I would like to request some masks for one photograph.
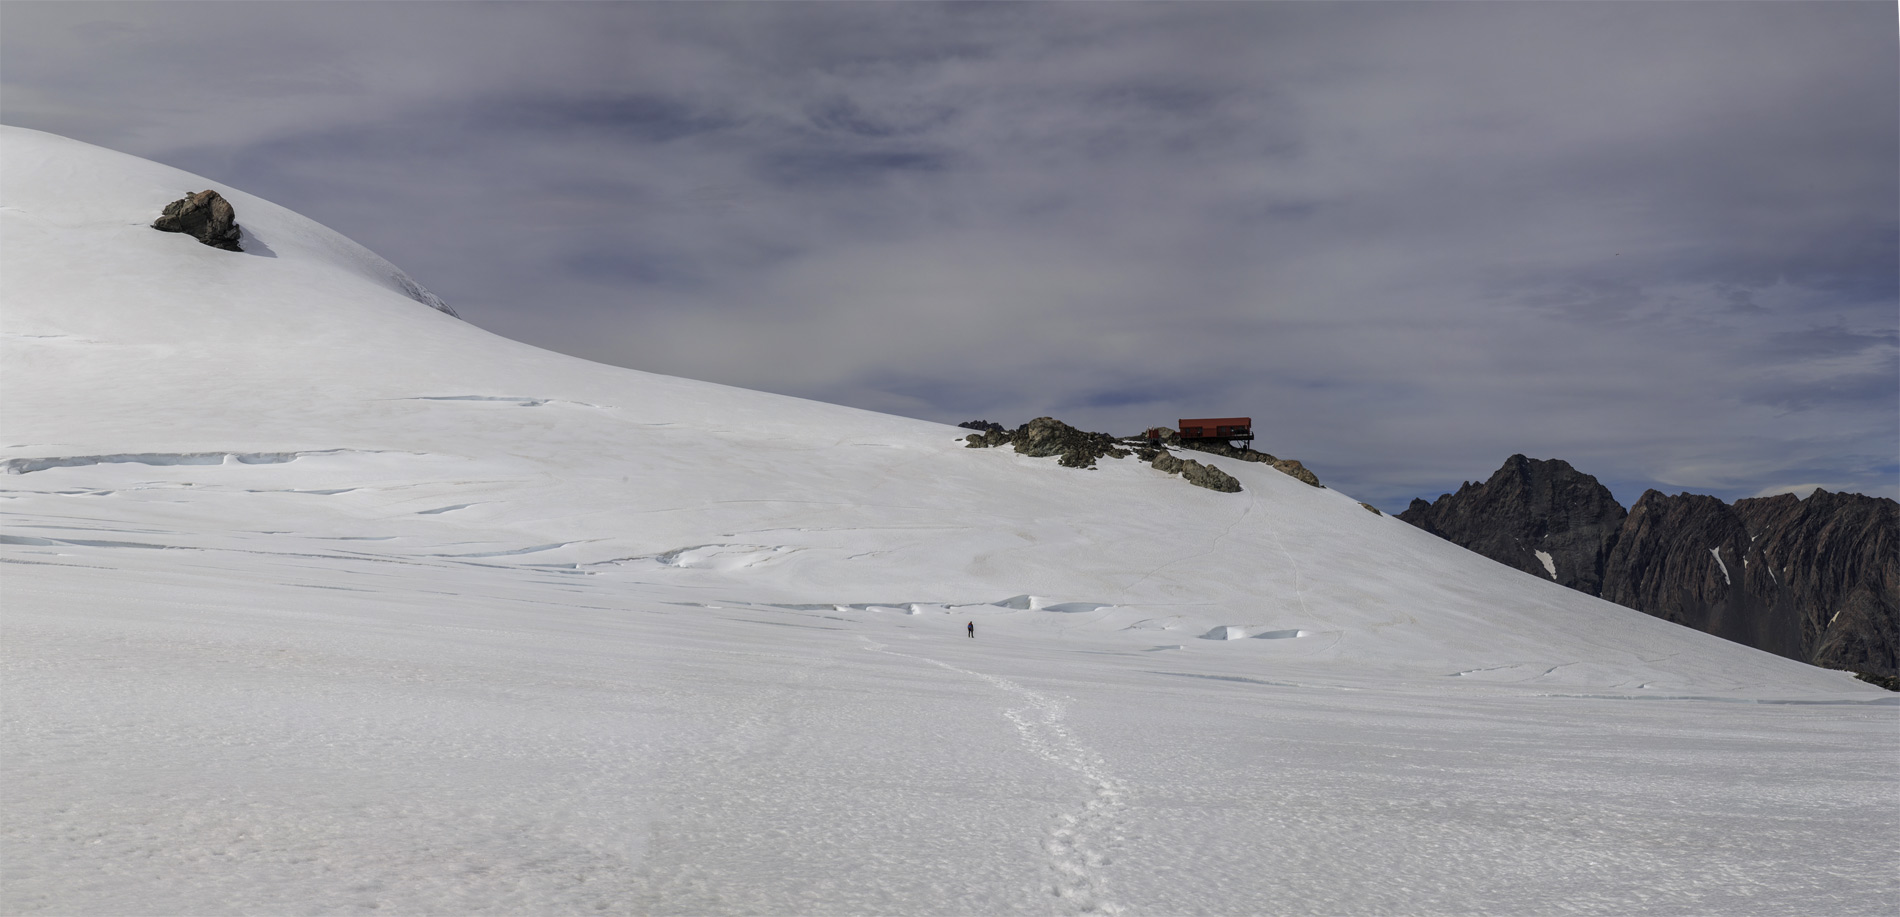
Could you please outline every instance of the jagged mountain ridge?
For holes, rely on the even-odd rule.
[[[1399,518],[1507,565],[1595,596],[1601,593],[1607,553],[1628,513],[1594,477],[1583,474],[1561,460],[1539,461],[1515,454],[1484,484],[1465,483],[1456,494],[1445,495],[1432,505],[1416,499]]]
[[[1484,484],[1470,483],[1430,503],[1417,498],[1399,518],[1508,566],[1697,630],[1815,665],[1888,676],[1900,671],[1900,505],[1888,499],[1818,490],[1805,501],[1790,495],[1739,500],[1733,506],[1711,496],[1647,491],[1627,512],[1597,480],[1560,460],[1537,460],[1514,454]]]

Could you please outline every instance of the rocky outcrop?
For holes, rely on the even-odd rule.
[[[1314,487],[1323,487],[1316,475],[1297,460],[1289,459],[1274,459],[1271,463],[1274,468],[1307,484]]]
[[[993,448],[1009,444],[1020,454],[1039,457],[1058,456],[1062,466],[1093,469],[1100,458],[1125,458],[1132,454],[1162,472],[1181,475],[1188,482],[1217,492],[1234,493],[1242,491],[1239,481],[1216,466],[1177,456],[1168,450],[1170,446],[1233,458],[1241,461],[1263,463],[1315,487],[1322,486],[1315,475],[1296,460],[1284,460],[1267,453],[1235,448],[1225,442],[1181,442],[1176,432],[1167,430],[1157,443],[1143,436],[1119,438],[1107,434],[1083,431],[1050,417],[1040,417],[1011,431],[987,420],[966,421],[958,426],[977,431],[964,436],[968,448]]]
[[[1050,417],[1040,417],[1011,431],[985,421],[971,421],[960,426],[980,430],[964,437],[968,448],[992,448],[1010,444],[1017,453],[1034,457],[1059,456],[1059,465],[1092,470],[1100,458],[1122,459],[1134,454],[1158,470],[1180,475],[1191,484],[1226,493],[1240,492],[1242,488],[1236,479],[1212,465],[1179,458],[1164,448],[1157,448],[1138,438],[1124,441],[1107,434],[1083,431]]]
[[[1730,506],[1713,497],[1685,494],[1669,497],[1651,489],[1632,508],[1609,559],[1603,598],[1738,642],[1818,665],[1886,676],[1900,675],[1900,504],[1884,499],[1818,490],[1804,501],[1791,495],[1741,500]]]
[[[189,234],[205,245],[233,252],[243,251],[239,245],[241,233],[232,205],[214,190],[206,190],[188,195],[165,206],[160,217],[152,224],[152,228],[163,231]]]
[[[1012,432],[1000,428],[994,429],[989,429],[979,433],[973,433],[966,436],[965,440],[968,444],[965,448],[991,448],[1010,444],[1013,438]]]
[[[1791,619],[1773,620],[1751,613],[1742,585],[1750,535],[1730,506],[1711,496],[1684,494],[1671,497],[1653,490],[1646,492],[1630,510],[1607,559],[1600,597],[1677,623],[1786,656],[1800,658],[1798,633],[1790,633]]]
[[[1535,460],[1515,454],[1483,484],[1466,483],[1456,494],[1443,495],[1435,504],[1416,499],[1398,518],[1510,566],[1594,595],[1601,593],[1603,569],[1611,540],[1623,522],[1626,511],[1596,479],[1559,460]]]
[[[1805,501],[1789,495],[1725,503],[1711,496],[1646,492],[1626,513],[1597,481],[1560,461],[1537,461],[1517,455],[1483,484],[1469,484],[1430,503],[1417,499],[1399,518],[1500,562],[1647,613],[1790,658],[1870,675],[1871,682],[1900,675],[1900,503],[1887,499],[1818,490]]]
[[[1182,478],[1192,484],[1211,490],[1224,493],[1236,493],[1242,490],[1238,480],[1227,474],[1212,464],[1203,464],[1193,460],[1186,460],[1181,471]]]
[[[459,318],[459,314],[443,300],[402,272],[396,271],[394,278],[405,294],[414,300],[453,317]]]
[[[1280,459],[1268,453],[1234,447],[1226,442],[1201,440],[1181,441],[1177,434],[1171,433],[1169,439],[1171,443],[1184,448],[1248,462],[1269,464],[1276,469],[1314,487],[1323,487],[1318,478],[1298,460]]]
[[[1900,676],[1885,676],[1862,672],[1854,672],[1855,677],[1889,691],[1900,692]]]
[[[1236,448],[1227,442],[1207,440],[1181,440],[1176,432],[1170,431],[1164,441],[1171,445],[1186,449],[1220,456],[1246,462],[1271,464],[1276,461],[1275,457],[1268,453],[1247,449]]]
[[[1215,491],[1229,493],[1240,492],[1242,488],[1236,479],[1210,464],[1205,465],[1195,460],[1182,458],[1161,450],[1151,461],[1151,467],[1169,474],[1180,474],[1187,482]]]
[[[1130,450],[1121,446],[1115,438],[1107,434],[1082,431],[1050,417],[1040,417],[1011,431],[987,422],[970,422],[988,424],[979,432],[965,436],[967,448],[990,448],[1011,444],[1017,453],[1035,457],[1059,456],[1061,466],[1094,469],[1097,460],[1104,457],[1125,458],[1131,454]]]
[[[1817,665],[1893,677],[1900,676],[1900,502],[1856,494],[1835,494],[1819,489],[1802,501],[1789,495],[1737,501],[1733,508],[1750,533],[1750,551],[1745,560],[1745,584],[1756,605],[1771,617],[1794,617],[1799,623],[1802,657]]]
[[[1034,457],[1061,456],[1060,463],[1067,467],[1094,468],[1097,459],[1104,457],[1124,458],[1130,454],[1130,450],[1121,447],[1116,438],[1107,434],[1082,431],[1067,424],[1049,417],[1039,417],[1015,431],[1010,440],[1017,453]]]

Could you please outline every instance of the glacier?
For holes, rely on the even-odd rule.
[[[1229,462],[1243,493],[1196,489],[1129,459],[1084,472],[1000,450],[968,450],[953,427],[586,362],[506,340],[451,316],[383,258],[295,213],[212,180],[53,135],[7,126],[0,139],[0,686],[4,686],[0,907],[8,913],[1297,914],[1876,914],[1900,896],[1900,704],[1873,686],[1675,626],[1507,568],[1267,467]],[[211,186],[231,200],[248,235],[244,254],[146,228],[166,200]]]

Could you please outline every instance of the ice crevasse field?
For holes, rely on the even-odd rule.
[[[585,362],[500,338],[433,308],[396,267],[322,226],[215,181],[48,134],[0,131],[0,533],[1,911],[17,914],[1877,914],[1900,900],[1900,705],[1876,687],[1664,623],[1504,567],[1267,467],[1215,460],[1244,492],[1204,491],[1129,458],[1083,472],[1002,449],[965,449],[958,428]],[[147,228],[164,203],[208,187],[232,200],[245,232],[241,254]]]

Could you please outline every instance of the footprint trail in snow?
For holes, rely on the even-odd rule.
[[[1113,831],[1113,822],[1125,805],[1126,785],[1107,771],[1103,756],[1079,742],[1064,725],[1065,708],[1061,702],[1002,677],[967,669],[927,657],[898,652],[862,636],[870,650],[916,660],[984,681],[1025,701],[1004,711],[1027,749],[1037,757],[1080,776],[1090,788],[1090,797],[1079,811],[1057,814],[1041,847],[1049,857],[1050,893],[1058,899],[1062,914],[1120,914],[1123,909],[1108,899],[1106,884],[1099,870],[1112,862],[1105,848],[1118,845],[1122,837]]]

